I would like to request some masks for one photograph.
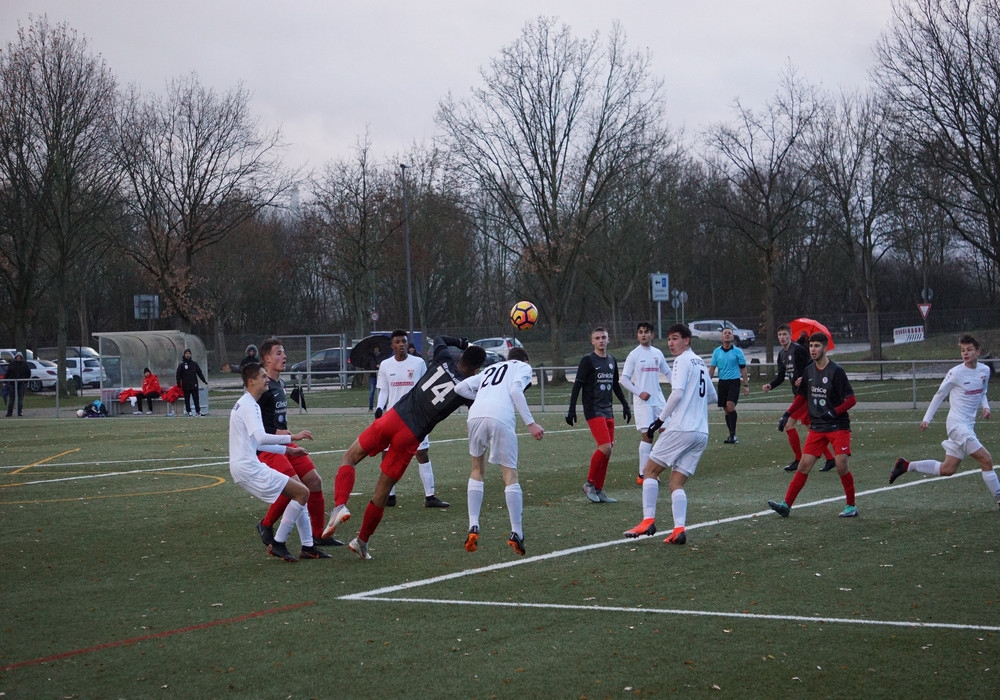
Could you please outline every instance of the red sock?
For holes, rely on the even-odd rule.
[[[801,460],[802,455],[801,448],[801,441],[798,433],[795,429],[786,431],[787,438],[796,460]]]
[[[807,481],[808,475],[798,471],[796,471],[788,487],[784,501],[789,506],[791,506],[799,493],[802,489]]]
[[[262,522],[265,527],[273,527],[276,522],[280,519],[285,509],[292,499],[284,495],[279,495],[277,499],[270,506]]]
[[[598,490],[602,489],[605,481],[610,457],[598,449],[596,449],[592,456],[588,473],[588,479]]]
[[[370,537],[377,528],[384,514],[384,508],[380,508],[370,501],[365,511],[363,518],[362,525],[358,534],[358,539],[368,543]]]
[[[853,475],[851,471],[840,477],[846,498],[846,505],[851,506],[855,505],[855,488]]]
[[[342,464],[339,468],[335,477],[334,494],[334,505],[337,506],[346,504],[353,489],[355,483],[356,471],[354,466],[347,464]]]
[[[313,532],[314,538],[319,538],[325,527],[325,498],[321,490],[319,491],[311,491],[308,498],[307,507]]]

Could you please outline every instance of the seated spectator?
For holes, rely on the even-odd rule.
[[[142,415],[142,401],[145,397],[148,406],[147,415],[152,415],[152,403],[153,399],[161,397],[162,391],[157,375],[153,374],[147,366],[143,371],[143,380],[141,390],[137,391],[133,389],[129,389],[123,390],[119,396],[119,400],[124,403],[125,400],[129,400],[136,409],[132,415]]]

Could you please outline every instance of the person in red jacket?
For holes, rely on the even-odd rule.
[[[135,394],[137,401],[135,415],[141,414],[142,400],[146,398],[148,409],[146,413],[152,415],[152,402],[154,398],[160,398],[162,391],[157,375],[153,374],[150,369],[147,367],[143,369],[143,379],[141,391]]]

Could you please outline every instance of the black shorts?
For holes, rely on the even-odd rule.
[[[741,378],[724,380],[720,379],[718,382],[718,406],[724,408],[728,402],[732,402],[735,406],[739,399],[741,387]]]

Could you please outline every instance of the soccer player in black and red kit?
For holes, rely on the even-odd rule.
[[[486,357],[484,348],[469,345],[467,340],[441,336],[435,338],[433,358],[424,374],[410,391],[372,423],[344,453],[341,465],[335,477],[334,496],[335,505],[323,536],[332,537],[338,525],[350,518],[347,502],[355,482],[356,466],[366,456],[373,456],[385,451],[380,467],[381,471],[372,497],[365,511],[358,535],[348,546],[363,559],[370,559],[367,543],[382,519],[390,491],[403,475],[422,441],[434,427],[461,406],[470,406],[472,401],[457,394],[454,387],[464,379],[475,374],[481,367]]]
[[[792,414],[804,405],[808,408],[810,427],[799,465],[787,489],[784,500],[780,502],[768,501],[768,505],[782,517],[788,517],[791,507],[807,480],[809,472],[826,446],[832,446],[835,456],[836,470],[841,480],[847,506],[838,516],[846,519],[859,515],[855,503],[855,483],[849,467],[849,457],[851,453],[851,436],[849,410],[856,405],[856,399],[845,370],[825,356],[828,339],[826,333],[818,332],[809,336],[809,352],[813,362],[806,367],[792,404],[779,421],[779,430],[783,429]]]
[[[781,347],[776,362],[776,374],[770,383],[763,385],[762,390],[766,393],[780,385],[787,377],[791,386],[793,398],[797,390],[798,383],[807,365],[812,362],[809,352],[803,344],[807,344],[805,332],[797,343],[791,340],[791,327],[786,324],[780,324],[777,330],[777,336]],[[802,457],[801,442],[795,426],[798,421],[804,425],[809,426],[809,412],[804,404],[799,410],[792,414],[784,429],[795,459],[788,466],[784,467],[784,471],[795,471]],[[835,461],[828,445],[824,450],[825,465],[819,471],[828,471],[835,467]]]
[[[576,421],[576,403],[582,389],[584,415],[593,436],[597,443],[597,447],[591,458],[587,479],[582,488],[585,495],[593,502],[614,503],[616,499],[609,498],[603,490],[614,441],[615,430],[612,393],[622,402],[624,422],[631,422],[631,410],[619,382],[619,373],[616,359],[606,351],[609,337],[605,328],[599,327],[591,331],[591,342],[595,351],[581,358],[572,390],[566,421],[571,427]]]
[[[309,455],[289,456],[267,452],[259,452],[258,459],[273,469],[291,477],[296,476],[309,490],[307,506],[315,546],[336,546],[344,544],[335,539],[321,537],[325,516],[325,500],[322,490],[322,481]],[[287,397],[280,374],[285,368],[287,359],[281,341],[275,337],[264,340],[260,348],[260,357],[268,378],[267,388],[258,400],[265,431],[270,434],[289,434],[287,419]],[[282,494],[273,502],[264,518],[258,525],[258,531],[265,546],[273,543],[274,525],[281,517],[290,499]],[[320,552],[321,558],[329,556]]]

